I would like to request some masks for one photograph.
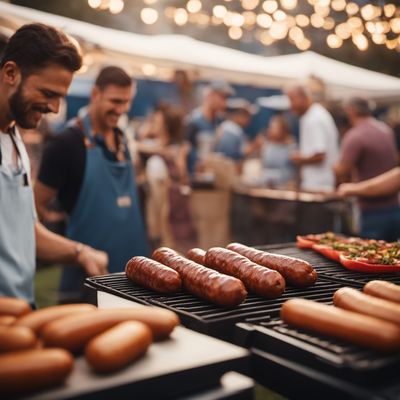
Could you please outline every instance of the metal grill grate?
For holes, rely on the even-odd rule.
[[[368,274],[349,270],[333,260],[330,260],[317,253],[312,250],[296,248],[294,243],[286,243],[286,244],[262,246],[257,246],[258,249],[274,253],[300,258],[308,262],[314,266],[321,277],[331,279],[335,281],[360,287],[371,280],[383,280],[390,281],[397,284],[400,284],[400,273],[384,274]]]
[[[283,295],[277,299],[271,300],[264,299],[250,293],[245,302],[237,307],[230,309],[225,309],[214,305],[185,292],[181,292],[171,295],[162,295],[135,285],[127,279],[124,273],[118,273],[98,277],[86,278],[89,285],[95,288],[139,303],[158,306],[169,309],[179,314],[182,322],[188,328],[220,338],[233,341],[235,323],[243,321],[248,318],[261,318],[268,319],[277,315],[283,303],[290,298],[299,297],[327,302],[331,301],[333,293],[344,285],[339,283],[321,279],[312,287],[305,289],[297,289],[288,287]]]

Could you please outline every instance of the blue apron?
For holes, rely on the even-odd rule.
[[[5,296],[18,297],[24,299],[33,305],[34,302],[34,291],[33,287],[36,262],[35,261],[36,244],[35,239],[35,212],[33,194],[32,188],[28,180],[28,176],[22,164],[22,159],[14,138],[15,132],[9,134],[13,141],[14,146],[21,161],[22,168],[17,172],[13,173],[5,169],[1,161],[1,148],[0,151],[0,296]]]
[[[102,148],[96,144],[91,127],[90,116],[86,115],[83,119],[83,130],[86,146],[86,163],[83,181],[77,201],[69,217],[66,234],[68,238],[88,245],[96,249],[105,251],[109,257],[109,272],[123,272],[127,262],[131,257],[140,255],[149,256],[149,250],[146,235],[142,218],[133,170],[127,148],[125,143],[125,161],[111,161],[106,158]],[[85,294],[83,283],[85,278],[83,269],[72,266],[64,266],[60,288],[60,302],[84,300]]]

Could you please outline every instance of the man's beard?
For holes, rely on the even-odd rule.
[[[33,106],[27,101],[25,99],[22,92],[22,86],[23,82],[21,82],[17,89],[15,93],[10,97],[9,102],[11,113],[11,117],[21,128],[26,129],[32,129],[37,127],[38,121],[29,120],[29,114],[35,111],[45,113],[50,111],[47,107],[39,106]]]

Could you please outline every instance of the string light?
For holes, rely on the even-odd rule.
[[[160,21],[159,10],[163,10],[161,17],[170,21],[177,26],[183,26],[189,23],[201,27],[224,25],[227,35],[233,40],[243,40],[248,41],[253,37],[266,46],[285,39],[302,51],[309,49],[313,44],[307,36],[317,29],[321,31],[327,46],[333,49],[341,48],[344,42],[350,40],[361,51],[366,51],[371,43],[400,53],[400,8],[394,0],[387,4],[383,1],[378,2],[353,0],[238,0],[221,0],[214,2],[208,2],[201,0],[185,0],[183,6],[179,8],[172,6],[161,8],[161,3],[157,0],[141,0],[144,7],[140,12],[140,19],[144,24],[151,25]],[[107,11],[113,14],[120,14],[125,8],[125,0],[87,0],[88,7],[102,12]],[[146,67],[146,73],[151,75],[151,67]],[[295,9],[301,6],[301,13],[297,13]]]
[[[142,20],[145,24],[150,25],[154,24],[158,19],[158,11],[152,8],[143,8],[140,15]]]
[[[195,13],[199,12],[202,8],[202,4],[200,0],[189,0],[186,6],[187,10],[191,13]]]

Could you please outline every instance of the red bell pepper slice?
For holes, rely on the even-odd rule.
[[[328,245],[318,244],[314,244],[312,248],[319,253],[328,258],[335,261],[340,261],[340,253],[339,251],[334,249],[330,246]]]
[[[390,265],[372,264],[351,259],[340,253],[340,263],[347,269],[361,272],[374,273],[387,273],[400,272],[400,265]]]
[[[316,242],[312,240],[308,239],[304,236],[297,235],[296,238],[296,244],[298,248],[303,249],[309,249],[313,248],[313,247]]]

